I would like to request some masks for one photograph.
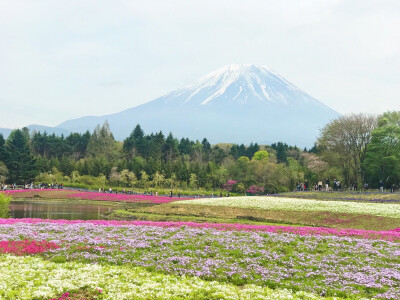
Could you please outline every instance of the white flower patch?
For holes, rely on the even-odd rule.
[[[247,285],[240,288],[234,285],[202,280],[196,277],[167,275],[148,272],[140,268],[134,268],[115,266],[89,265],[75,262],[59,263],[49,262],[37,257],[19,257],[8,255],[0,255],[0,299],[48,299],[59,296],[63,293],[76,290],[84,289],[96,291],[102,289],[100,299],[111,299],[115,300],[132,299],[272,299],[276,300],[285,299],[326,299],[311,293],[303,292],[294,293],[289,290],[281,289],[274,290],[254,285]]]
[[[324,211],[338,213],[346,213],[365,214],[384,217],[400,218],[400,204],[384,203],[373,203],[342,201],[328,201],[308,199],[304,199],[264,196],[253,196],[249,197],[211,198],[207,199],[187,200],[174,202],[174,204],[200,205],[234,207],[269,210],[300,211]]]

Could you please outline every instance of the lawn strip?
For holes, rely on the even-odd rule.
[[[286,225],[295,226],[301,226],[301,224],[290,224],[287,222],[280,222],[273,220],[264,219],[260,218],[258,221],[254,221],[255,218],[250,216],[241,218],[240,217],[231,219],[218,218],[210,217],[200,217],[189,215],[190,216],[169,214],[146,213],[124,210],[114,210],[109,214],[105,215],[106,218],[112,220],[143,220],[159,222],[170,221],[187,222],[210,223],[228,223],[239,224],[262,225],[271,225],[282,226]]]

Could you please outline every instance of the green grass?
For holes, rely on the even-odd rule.
[[[206,217],[190,216],[167,214],[146,213],[134,212],[125,210],[121,210],[117,209],[119,210],[115,210],[110,214],[106,217],[113,220],[134,220],[157,221],[161,222],[166,221],[190,222],[205,223],[231,223],[260,225],[264,225],[301,226],[301,224],[293,224],[290,222],[281,222],[274,220],[270,220],[262,218],[257,218],[250,216],[238,218],[220,218]]]

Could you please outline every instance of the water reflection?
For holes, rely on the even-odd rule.
[[[103,214],[110,212],[115,208],[110,206],[91,204],[85,204],[68,201],[34,201],[35,200],[17,201],[13,200],[9,205],[11,218],[31,218],[54,219],[81,220],[101,220]]]

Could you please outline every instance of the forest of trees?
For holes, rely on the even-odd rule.
[[[387,112],[377,117],[363,114],[354,114],[340,117],[325,126],[312,149],[303,149],[280,142],[270,145],[260,145],[253,143],[249,145],[225,144],[211,145],[206,139],[193,141],[187,138],[176,139],[171,132],[166,137],[162,132],[146,134],[138,124],[123,142],[115,140],[108,124],[98,125],[92,133],[73,133],[66,137],[37,132],[29,132],[26,128],[14,130],[6,140],[0,134],[0,182],[22,184],[26,182],[62,182],[66,185],[107,188],[107,186],[149,189],[171,189],[217,191],[223,189],[237,193],[273,193],[294,190],[300,183],[309,182],[310,187],[316,182],[325,178],[341,180],[343,187],[362,186],[366,183],[372,188],[377,188],[381,180],[387,188],[399,184],[400,174],[400,112]]]

